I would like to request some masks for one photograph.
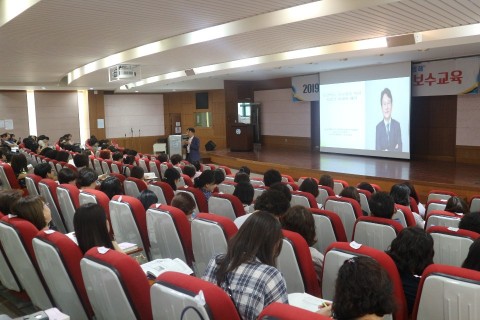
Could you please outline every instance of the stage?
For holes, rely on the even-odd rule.
[[[321,174],[328,173],[335,179],[346,180],[351,186],[363,181],[379,184],[383,190],[388,191],[392,185],[400,181],[409,180],[414,184],[422,202],[426,202],[426,196],[431,189],[441,189],[453,191],[462,197],[469,198],[475,194],[480,194],[480,165],[462,164],[451,162],[416,160],[390,159],[372,157],[344,155],[325,153],[290,150],[263,149],[257,152],[231,152],[227,150],[221,150],[202,153],[203,158],[209,158],[212,163],[220,164],[237,169],[243,165],[249,166],[252,171],[260,174],[271,168],[277,169],[282,173],[291,175],[295,180],[302,176],[310,176],[318,178]]]

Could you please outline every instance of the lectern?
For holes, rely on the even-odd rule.
[[[231,126],[231,132],[230,151],[253,151],[253,139],[254,129],[252,125],[246,124],[238,123]]]

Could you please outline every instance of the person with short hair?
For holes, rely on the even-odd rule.
[[[307,208],[297,205],[288,209],[281,219],[283,229],[295,232],[301,235],[307,243],[309,247],[312,258],[313,265],[316,272],[317,279],[321,285],[322,273],[324,259],[324,255],[315,248],[313,247],[317,240],[315,222],[312,213]]]
[[[334,180],[331,176],[327,174],[323,174],[322,176],[321,174],[319,181],[319,185],[329,187],[333,190],[334,188]]]
[[[113,176],[108,176],[101,182],[100,187],[100,191],[104,192],[108,197],[110,200],[116,195],[124,195],[122,183],[121,182],[117,177]]]
[[[74,230],[78,245],[84,254],[90,249],[97,246],[100,247],[104,247],[118,251],[123,252],[115,241],[110,237],[110,228],[104,209],[99,205],[95,203],[87,203],[76,209],[73,219]]]
[[[46,163],[38,163],[34,168],[34,174],[41,177],[43,179],[47,178],[52,179],[56,178],[55,177],[55,176],[52,172],[52,168],[50,164]]]
[[[239,172],[247,174],[249,177],[251,172],[251,171],[249,167],[245,166],[241,166],[238,171]]]
[[[248,174],[239,171],[235,174],[234,181],[235,183],[246,182],[250,183],[250,178]]]
[[[316,199],[319,194],[318,185],[316,181],[312,178],[308,178],[304,179],[299,187],[299,191],[306,192],[312,194]]]
[[[283,237],[280,222],[271,213],[260,211],[250,217],[229,242],[227,252],[216,256],[210,261],[202,278],[217,285],[229,294],[242,319],[247,320],[256,320],[258,316],[265,307],[274,302],[288,303],[288,298],[285,280],[276,267],[276,262],[282,247]]]
[[[195,161],[200,161],[200,140],[195,134],[195,129],[191,127],[187,129],[188,140],[184,142],[184,146],[186,146],[187,152],[187,160],[191,163]]]
[[[169,159],[167,154],[165,153],[161,153],[157,156],[157,160],[161,163],[168,162]]]
[[[73,156],[73,163],[74,165],[78,170],[79,171],[84,168],[88,167],[89,161],[89,159],[87,155],[83,154],[77,154]]]
[[[361,320],[368,320],[383,319],[385,315],[394,313],[397,307],[393,292],[393,285],[389,276],[383,267],[375,260],[369,257],[363,256],[356,256],[345,260],[339,270],[335,284],[335,292],[332,305],[320,309],[318,313],[340,320],[354,319]]]
[[[142,180],[144,180],[144,170],[143,168],[138,166],[134,166],[131,170],[130,173],[130,177],[135,178]]]
[[[194,218],[193,214],[196,207],[196,205],[195,201],[190,194],[183,192],[178,192],[174,197],[171,202],[171,206],[175,207],[183,211],[185,214],[188,220],[190,221]]]
[[[370,183],[366,182],[360,182],[357,186],[358,189],[368,191],[372,194],[374,194],[376,192],[374,188]]]
[[[149,209],[151,205],[158,203],[158,198],[154,192],[148,189],[146,189],[142,191],[137,198],[142,204],[145,210],[145,211]]]
[[[478,238],[470,245],[469,250],[467,256],[463,262],[461,267],[464,268],[477,271],[480,271],[480,238]]]
[[[369,206],[372,216],[383,218],[391,219],[395,211],[395,203],[392,197],[388,193],[384,192],[377,192],[373,194],[369,200]]]
[[[112,160],[117,162],[121,162],[122,158],[123,160],[123,155],[122,153],[117,151],[112,154]]]
[[[283,193],[288,201],[290,202],[292,198],[292,195],[291,190],[287,184],[282,182],[276,182],[276,183],[271,184],[269,189],[276,190],[277,190]]]
[[[78,172],[77,185],[80,190],[91,189],[95,189],[97,185],[98,175],[93,169],[87,167],[82,169]]]
[[[380,98],[382,114],[383,114],[383,120],[378,123],[376,127],[376,150],[385,151],[391,151],[402,152],[402,143],[401,130],[400,123],[392,118],[392,109],[393,101],[392,94],[389,88],[385,88],[381,93],[381,98]]]
[[[182,170],[183,174],[185,174],[191,178],[192,179],[194,178],[196,174],[196,170],[194,166],[190,164],[186,165],[185,165]]]
[[[200,189],[203,193],[204,194],[207,201],[208,201],[217,185],[215,183],[215,179],[214,172],[211,170],[207,170],[203,172],[202,171],[201,175],[194,179],[194,187]]]
[[[410,189],[407,185],[403,184],[399,183],[401,184],[396,184],[391,187],[390,195],[391,195],[395,203],[401,205],[405,206],[410,207]],[[412,211],[412,215],[414,216],[416,223],[417,227],[424,228],[425,224],[425,222],[421,216],[417,213]]]
[[[63,162],[67,163],[69,160],[70,155],[67,151],[63,151],[61,150],[57,152],[55,160],[60,161],[58,162]]]
[[[282,177],[280,172],[278,170],[272,169],[270,169],[266,171],[263,176],[263,181],[265,186],[269,187],[273,184],[282,181]]]
[[[78,173],[75,171],[67,167],[65,167],[61,169],[58,174],[58,180],[59,184],[69,184],[76,185],[76,180],[78,176]]]
[[[51,213],[50,209],[41,196],[36,196],[31,195],[24,197],[20,198],[13,203],[11,207],[11,213],[16,216],[20,218],[24,219],[32,223],[39,231],[48,229],[52,219]]]
[[[223,170],[216,168],[218,169],[213,170],[215,179],[215,184],[218,185],[222,183],[225,179],[225,174]]]
[[[426,267],[433,263],[434,250],[433,246],[434,244],[432,236],[423,229],[416,227],[409,227],[403,229],[392,242],[389,249],[385,252],[394,260],[400,275],[408,307],[408,314],[412,313],[418,288],[422,274]]]
[[[177,165],[181,164],[181,162],[183,159],[181,155],[179,154],[175,154],[170,157],[170,161],[173,166],[179,166]]]
[[[0,211],[3,215],[7,215],[11,213],[11,207],[13,203],[22,197],[22,191],[17,189],[12,189],[10,190],[0,190]]]
[[[473,212],[465,214],[462,218],[461,218],[458,226],[459,228],[460,229],[472,231],[480,234],[480,212]]]

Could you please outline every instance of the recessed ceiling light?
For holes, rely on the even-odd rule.
[[[89,90],[93,90],[95,88],[90,87]]]
[[[140,91],[136,90],[135,93],[138,93]]]

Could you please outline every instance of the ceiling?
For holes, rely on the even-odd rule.
[[[79,89],[113,90],[127,92],[158,92],[217,89],[223,88],[223,80],[259,80],[307,74],[350,67],[406,61],[419,61],[476,55],[480,55],[480,2],[476,0],[325,0],[321,1],[279,0],[260,1],[256,0],[142,0],[130,1],[108,0],[31,0],[31,7],[14,17],[6,17],[6,10],[0,11],[0,89],[70,90]],[[136,80],[109,82],[107,68],[117,64],[138,64]],[[384,37],[419,33],[423,40],[416,44],[387,48]],[[0,7],[15,4],[19,0],[0,0]],[[187,76],[186,69],[193,69],[196,74]]]

